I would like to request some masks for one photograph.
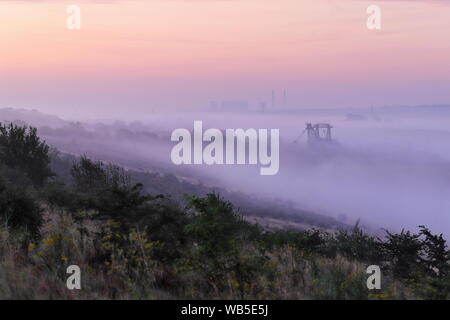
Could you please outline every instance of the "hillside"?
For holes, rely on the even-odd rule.
[[[54,116],[31,110],[4,108],[0,110],[0,122],[8,123],[13,122],[20,125],[31,125],[37,128],[38,133],[54,150],[51,154],[51,168],[57,174],[58,179],[66,183],[71,182],[70,169],[81,155],[111,163],[118,164],[126,169],[133,182],[142,183],[144,191],[150,194],[164,194],[179,202],[183,200],[184,193],[199,196],[204,196],[212,192],[217,192],[225,199],[233,202],[243,215],[257,221],[266,227],[303,229],[315,227],[327,230],[348,230],[352,227],[332,217],[294,206],[291,202],[274,199],[266,199],[256,195],[239,192],[221,186],[221,181],[212,177],[187,171],[169,166],[152,152],[152,157],[144,157],[135,145],[141,146],[143,150],[150,148],[160,154],[165,154],[170,152],[164,149],[167,139],[162,133],[152,132],[140,123],[127,124],[123,123],[117,123],[110,125],[96,123],[92,124],[75,123],[66,121]],[[134,143],[130,150],[130,141]]]
[[[1,122],[5,123],[9,123],[11,122],[24,124],[31,125],[35,127],[49,126],[50,127],[62,127],[68,124],[67,122],[55,116],[51,115],[45,114],[36,110],[21,109],[9,108],[0,108],[0,118]]]
[[[406,230],[398,234],[388,232],[382,239],[365,234],[357,225],[350,231],[327,232],[315,229],[299,231],[289,230],[270,230],[245,220],[233,204],[216,193],[209,193],[204,196],[187,195],[182,204],[163,194],[150,194],[123,168],[82,157],[75,160],[69,170],[63,168],[68,161],[53,162],[53,171],[56,167],[62,176],[52,171],[48,146],[38,137],[35,129],[3,124],[0,128],[0,238],[0,299],[242,299],[445,299],[450,297],[450,277],[449,252],[442,235],[434,235],[424,226],[417,235]],[[82,290],[70,291],[65,287],[66,269],[70,264],[81,267],[83,278]],[[366,286],[366,267],[374,264],[380,266],[383,272],[383,287],[371,292]],[[169,186],[181,184],[176,179]],[[148,189],[152,181],[148,178]]]

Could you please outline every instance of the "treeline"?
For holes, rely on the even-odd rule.
[[[50,168],[49,147],[39,138],[35,129],[3,124],[0,128],[0,241],[0,298],[46,298],[167,299],[187,298],[264,299],[401,299],[407,298],[446,299],[450,296],[449,251],[442,235],[435,235],[423,225],[418,233],[403,231],[398,234],[387,232],[385,237],[377,238],[364,233],[357,225],[350,231],[325,232],[320,230],[292,231],[287,230],[269,231],[246,221],[230,202],[223,200],[218,194],[210,193],[202,197],[191,195],[181,204],[162,194],[150,195],[120,167],[82,157],[74,161],[66,177],[56,176]],[[79,265],[82,271],[82,290],[70,291],[65,286],[67,265]],[[366,267],[374,264],[380,266],[383,274],[381,290],[368,290],[366,286]]]

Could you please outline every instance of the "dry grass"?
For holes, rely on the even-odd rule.
[[[142,234],[136,230],[128,235],[110,233],[98,239],[80,234],[82,228],[90,229],[89,233],[99,230],[100,226],[90,222],[86,225],[78,223],[69,216],[56,212],[51,212],[46,215],[47,222],[42,228],[42,237],[39,241],[31,242],[24,248],[24,236],[20,233],[12,233],[3,225],[0,237],[0,299],[173,299],[184,298],[205,299],[210,298],[233,299],[398,299],[415,297],[404,286],[389,279],[384,279],[384,291],[372,293],[365,288],[366,277],[364,265],[341,257],[333,259],[309,255],[292,247],[288,246],[265,253],[265,263],[259,266],[251,281],[242,281],[232,272],[225,274],[219,281],[210,279],[201,272],[179,262],[169,266],[159,263],[153,256],[153,250],[160,244],[148,242]],[[66,285],[66,267],[73,264],[79,265],[82,271],[82,290],[67,290]],[[252,259],[253,246],[241,250],[241,260]],[[116,240],[120,240],[127,246],[120,246]]]

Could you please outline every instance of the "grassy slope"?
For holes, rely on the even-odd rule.
[[[183,180],[174,175],[170,174],[132,170],[127,171],[133,182],[143,184],[145,192],[154,195],[162,194],[170,196],[174,200],[183,204],[185,194],[200,196],[204,196],[209,193],[214,192],[219,193],[224,199],[232,202],[240,211],[245,217],[249,217],[251,221],[255,221],[264,226],[275,228],[285,228],[302,229],[314,227],[329,230],[350,230],[352,227],[332,217],[305,210],[294,208],[289,203],[285,202],[266,200],[244,194],[240,192],[231,192],[219,187],[211,187]],[[70,169],[73,163],[77,162],[77,156],[59,153],[52,157],[52,170],[66,182],[70,182]]]

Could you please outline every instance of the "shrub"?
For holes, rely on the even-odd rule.
[[[39,236],[39,228],[43,221],[42,214],[42,210],[33,192],[30,188],[25,188],[22,186],[11,184],[0,177],[0,216],[2,221],[12,228],[15,229],[27,230],[31,237],[35,238]]]
[[[438,235],[433,235],[427,228],[423,226],[419,226],[420,230],[419,234],[425,237],[422,243],[423,254],[425,258],[423,262],[427,268],[431,275],[441,279],[446,278],[449,274],[449,256],[450,252],[447,248],[446,241],[441,233],[438,237]]]
[[[191,197],[188,205],[192,219],[185,229],[192,241],[188,264],[206,276],[217,295],[221,289],[227,286],[227,282],[232,283],[232,287],[238,290],[240,299],[244,299],[248,291],[255,291],[255,276],[261,272],[266,259],[261,248],[253,243],[250,251],[247,247],[251,245],[251,236],[255,231],[255,227],[246,222],[234,209],[231,203],[225,201],[216,194],[208,194],[205,198]]]
[[[424,270],[422,263],[422,259],[421,255],[422,245],[419,234],[414,234],[409,231],[402,230],[400,234],[394,234],[387,231],[387,238],[383,245],[387,255],[387,260],[389,261],[390,267],[395,277],[406,279],[417,279]]]
[[[45,142],[41,141],[37,134],[37,129],[30,127],[20,127],[13,124],[7,125],[0,124],[0,161],[11,168],[17,168],[22,171],[28,176],[35,185],[42,185],[49,176],[50,178],[53,174],[50,169],[50,161],[48,153],[49,149]]]
[[[334,239],[334,242],[338,252],[343,256],[351,260],[362,261],[370,264],[375,263],[380,263],[384,258],[384,252],[382,244],[380,240],[363,232],[356,224],[352,232],[347,232],[341,231],[337,233]]]

